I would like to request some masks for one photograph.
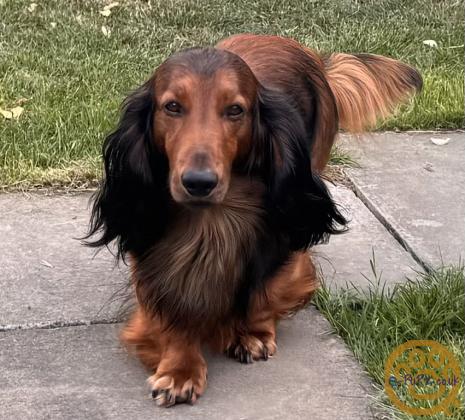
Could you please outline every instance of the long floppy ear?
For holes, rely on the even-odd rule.
[[[94,241],[88,240],[85,245],[96,247],[107,245],[114,240],[118,240],[118,255],[122,257],[127,250],[136,253],[144,252],[150,241],[149,236],[158,229],[157,222],[163,209],[157,201],[162,200],[166,186],[167,160],[157,151],[153,141],[154,86],[151,79],[127,97],[123,104],[122,114],[117,129],[106,138],[103,145],[103,152],[105,176],[99,189],[94,197],[90,226],[87,239],[97,233],[102,235]]]
[[[326,187],[317,174],[312,173],[310,151],[311,146],[304,122],[296,106],[292,105],[292,100],[280,93],[260,88],[255,114],[253,144],[248,163],[249,172],[259,174],[267,185],[268,198],[273,216],[278,224],[289,237],[290,248],[294,250],[304,249],[326,239],[328,235],[341,232],[347,222],[339,212]]]
[[[336,100],[339,117],[340,128],[352,132],[359,132],[374,126],[378,120],[389,116],[397,105],[402,102],[422,88],[422,78],[418,71],[405,63],[383,56],[368,54],[350,54],[337,53],[324,58],[326,77]]]

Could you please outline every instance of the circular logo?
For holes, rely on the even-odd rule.
[[[388,357],[385,366],[385,390],[391,401],[396,407],[405,412],[414,415],[431,415],[443,412],[449,415],[451,406],[458,404],[458,394],[461,384],[459,363],[453,354],[444,346],[436,341],[428,340],[411,340],[395,348]]]

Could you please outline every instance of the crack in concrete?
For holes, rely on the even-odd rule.
[[[431,272],[432,267],[420,257],[409,243],[402,236],[402,235],[387,219],[376,206],[363,192],[357,185],[354,179],[345,170],[351,188],[355,195],[385,228],[389,233],[402,247],[405,251],[409,253],[416,262],[427,272]]]
[[[18,324],[14,324],[0,325],[0,333],[5,332],[23,330],[48,329],[55,329],[73,327],[81,326],[102,325],[114,324],[121,323],[123,320],[116,318],[109,318],[111,319],[91,320],[82,320],[60,321],[50,321],[34,323]]]

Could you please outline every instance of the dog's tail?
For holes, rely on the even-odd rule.
[[[403,102],[422,88],[422,79],[420,73],[412,67],[402,62],[383,56],[368,54],[351,54],[337,53],[323,57],[326,78],[334,95],[339,116],[339,127],[350,132],[361,132],[374,126],[379,119],[385,118],[391,114],[399,103]]]

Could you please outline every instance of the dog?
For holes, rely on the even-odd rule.
[[[157,405],[168,406],[183,402],[194,403],[204,392],[207,381],[207,367],[200,346],[207,345],[244,363],[267,359],[276,352],[276,325],[278,320],[295,312],[309,302],[318,285],[316,271],[308,252],[310,247],[345,229],[346,223],[321,178],[338,131],[361,132],[392,112],[395,106],[422,88],[422,79],[417,70],[397,60],[372,54],[339,54],[321,55],[291,39],[275,36],[241,34],[224,39],[213,48],[192,48],[174,54],[158,67],[152,77],[125,100],[119,125],[105,140],[103,148],[105,175],[94,201],[87,245],[102,247],[116,240],[119,256],[127,259],[131,269],[131,286],[135,295],[136,307],[121,334],[122,341],[151,372],[148,382]]]

